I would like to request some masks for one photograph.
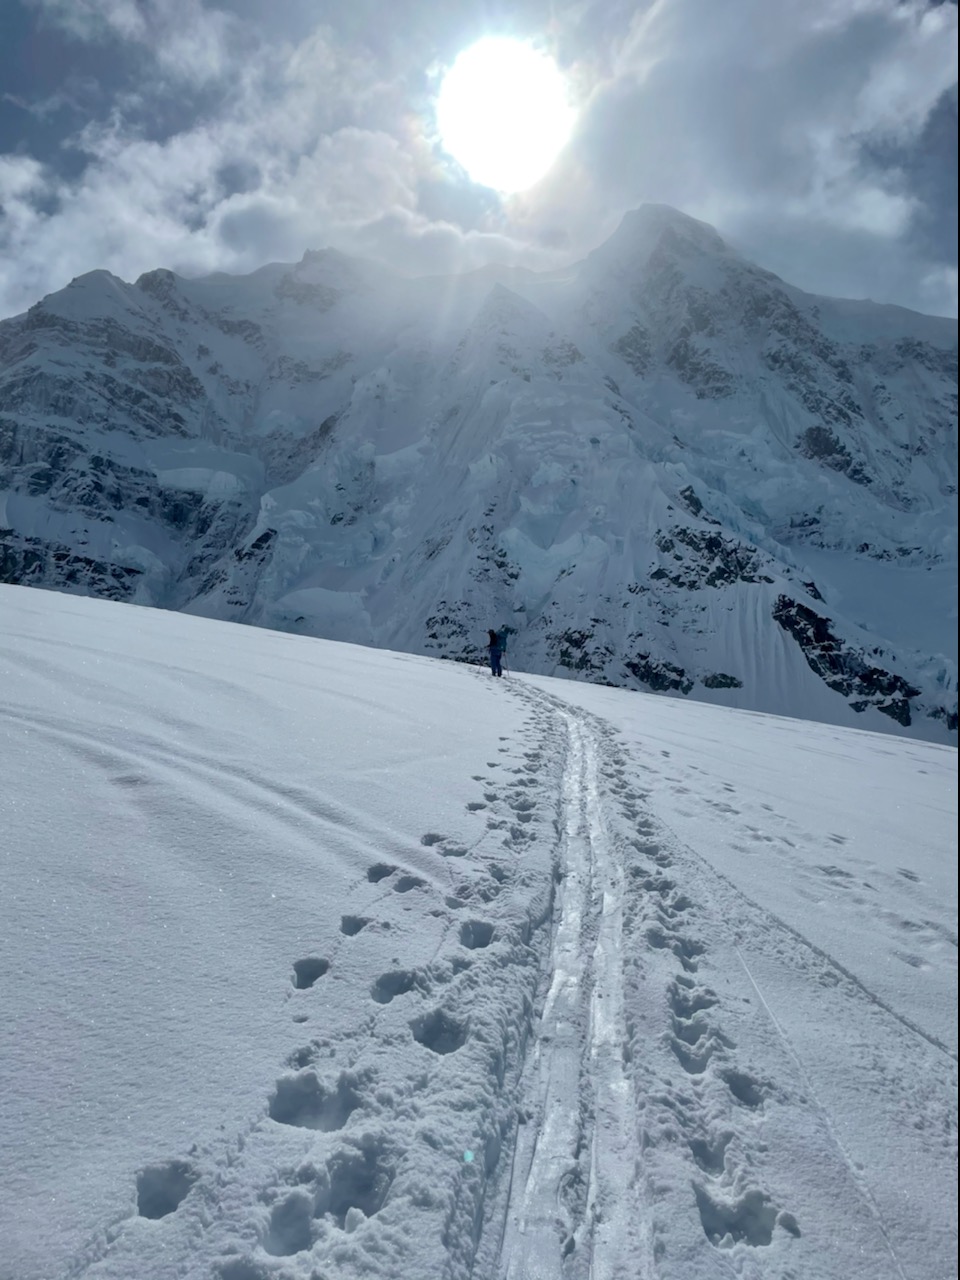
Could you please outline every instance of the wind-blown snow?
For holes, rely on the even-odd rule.
[[[475,667],[17,587],[0,587],[0,848],[4,867],[0,947],[0,1273],[3,1280],[349,1280],[356,1276],[411,1280],[710,1280],[714,1277],[932,1280],[956,1274],[956,751],[930,743],[509,672],[502,681]]]

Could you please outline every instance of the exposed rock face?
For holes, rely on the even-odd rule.
[[[775,579],[760,571],[764,559],[755,547],[746,546],[733,539],[726,539],[717,533],[678,525],[672,531],[672,536],[660,530],[654,538],[656,548],[675,562],[678,568],[671,570],[662,564],[649,575],[652,581],[664,580],[686,590],[696,590],[703,585],[714,587],[733,583],[738,581],[752,583],[763,581],[771,584]]]
[[[81,554],[67,546],[55,544],[8,529],[0,529],[0,581],[25,585],[36,585],[65,591],[74,590],[112,600],[129,601],[135,597],[140,570],[97,560]]]
[[[810,668],[831,688],[845,697],[855,699],[850,703],[854,710],[863,710],[870,704],[905,727],[911,724],[910,700],[919,696],[920,690],[912,686],[900,676],[868,663],[863,653],[843,643],[830,629],[830,620],[822,617],[808,607],[784,596],[780,596],[772,613],[775,619],[798,643]]]
[[[480,660],[487,627],[509,625],[514,667],[943,739],[956,730],[956,653],[944,651],[944,591],[956,564],[956,324],[891,308],[810,297],[738,257],[710,227],[655,205],[631,214],[608,243],[562,277],[489,270],[452,280],[408,280],[328,250],[237,278],[221,275],[190,281],[160,269],[129,285],[95,271],[0,327],[0,578],[469,661]]]

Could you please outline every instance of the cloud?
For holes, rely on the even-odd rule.
[[[330,243],[434,270],[518,255],[517,247],[503,240],[504,252],[498,253],[496,239],[425,218],[417,209],[421,183],[437,178],[436,161],[418,123],[395,83],[381,81],[367,60],[337,47],[329,32],[320,29],[296,46],[272,45],[235,67],[229,91],[216,114],[162,140],[148,138],[129,120],[120,95],[108,120],[91,122],[70,141],[88,161],[79,179],[66,180],[31,157],[7,157],[0,171],[0,310],[16,312],[84,270],[102,266],[128,279],[161,263],[191,274],[216,269],[249,271],[269,260],[297,260],[306,248]],[[139,40],[141,31],[120,7],[109,6],[105,12],[113,26]],[[375,122],[390,122],[389,132]]]
[[[46,18],[80,41],[115,41],[139,46],[150,53],[154,72],[171,80],[200,84],[221,78],[233,68],[235,57],[243,43],[244,27],[234,16],[220,8],[209,8],[200,0],[29,0]]]
[[[542,266],[585,253],[608,235],[625,211],[647,200],[671,203],[715,225],[747,254],[805,288],[895,301],[940,312],[956,309],[955,231],[956,7],[913,0],[808,0],[802,5],[771,5],[768,0],[656,0],[641,6],[621,0],[517,0],[510,29],[555,50],[580,101],[580,125],[559,164],[535,189],[504,202],[471,184],[438,150],[431,114],[438,74],[464,41],[489,29],[489,10],[470,0],[439,7],[424,0],[373,10],[365,0],[327,12],[326,25],[301,0],[225,0],[215,7],[198,0],[30,0],[39,16],[71,40],[110,48],[118,70],[110,111],[60,141],[79,161],[67,178],[57,154],[0,156],[0,315],[21,309],[82,271],[103,266],[128,279],[159,264],[187,272],[252,269],[268,260],[296,260],[306,248],[334,244],[420,273],[467,268],[495,261]]]
[[[49,18],[80,39],[91,40],[113,35],[124,39],[141,40],[146,38],[147,24],[144,14],[135,0],[34,0],[34,6],[44,12]]]
[[[742,0],[708,7],[696,0],[657,0],[634,19],[606,78],[591,91],[573,147],[552,176],[528,201],[523,215],[532,226],[553,227],[565,192],[576,191],[574,238],[585,238],[591,225],[611,228],[624,210],[648,199],[677,205],[746,243],[779,245],[778,259],[797,283],[823,282],[817,265],[855,247],[861,283],[891,284],[890,254],[911,263],[896,282],[901,295],[920,305],[920,290],[909,285],[931,271],[910,243],[913,224],[923,214],[922,202],[899,166],[880,162],[877,149],[882,141],[908,148],[922,136],[928,119],[956,81],[956,8],[891,0],[809,0],[803,5],[771,5],[764,0]],[[938,310],[955,306],[955,299],[943,294],[934,303]]]

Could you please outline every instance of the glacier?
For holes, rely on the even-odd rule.
[[[190,280],[160,268],[129,284],[96,270],[0,325],[0,580],[461,661],[479,661],[487,627],[506,628],[516,669],[943,742],[957,740],[956,322],[885,305],[808,295],[742,258],[705,224],[655,204],[627,215],[613,237],[582,261],[552,273],[490,267],[462,276],[413,279],[333,250],[309,251],[298,264],[271,264],[243,278],[219,274]]]

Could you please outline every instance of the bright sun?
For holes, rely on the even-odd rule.
[[[457,159],[474,181],[507,194],[529,188],[546,173],[570,135],[575,115],[567,100],[565,82],[552,59],[521,42],[506,38],[485,38],[461,53],[443,80],[437,102],[437,121],[444,149]]]

